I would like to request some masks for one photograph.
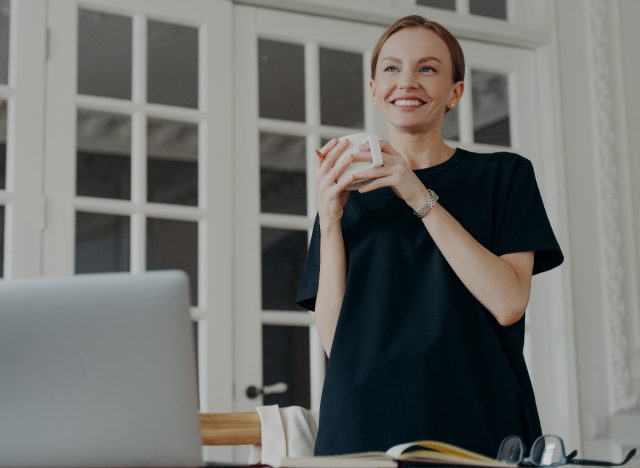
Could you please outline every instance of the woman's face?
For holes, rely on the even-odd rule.
[[[441,125],[445,109],[451,102],[456,106],[463,92],[463,82],[452,83],[452,65],[448,48],[442,39],[434,32],[421,27],[401,29],[388,38],[381,49],[376,69],[375,79],[370,81],[371,92],[377,107],[389,124],[405,131],[418,131]]]

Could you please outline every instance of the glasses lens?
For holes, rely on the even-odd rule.
[[[531,460],[535,465],[542,466],[546,466],[563,463],[564,458],[564,449],[562,441],[557,436],[545,436],[536,440],[531,450]]]
[[[522,460],[523,448],[523,444],[520,438],[516,436],[512,436],[504,439],[501,444],[496,458],[501,461],[512,463],[518,463]]]

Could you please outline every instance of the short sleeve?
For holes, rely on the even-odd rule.
[[[533,274],[540,273],[554,268],[563,262],[564,257],[550,224],[536,180],[533,166],[529,160],[518,155],[515,159],[507,160],[510,166],[504,173],[508,179],[504,181],[505,189],[500,191],[504,199],[499,201],[498,222],[493,251],[498,256],[510,253],[533,250],[535,256],[534,261]]]
[[[300,306],[311,311],[315,311],[315,306],[318,287],[320,260],[320,239],[319,216],[316,215],[311,238],[305,263],[298,285],[295,302]]]

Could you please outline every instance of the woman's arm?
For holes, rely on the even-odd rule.
[[[346,257],[342,231],[341,220],[350,192],[346,189],[353,181],[353,175],[337,183],[338,177],[343,173],[352,161],[353,157],[347,157],[338,162],[338,158],[348,145],[348,140],[340,141],[332,138],[321,150],[316,150],[320,164],[316,176],[316,184],[318,196],[318,213],[320,228],[320,259],[318,288],[316,296],[315,313],[315,321],[325,352],[329,356],[345,290],[346,278]]]
[[[529,300],[534,259],[533,251],[515,253],[497,256],[483,246],[440,204],[436,204],[422,220],[430,235],[449,264],[465,286],[492,314],[502,326],[508,326],[518,321],[523,315]],[[420,206],[418,202],[414,208],[417,212]]]
[[[329,356],[345,290],[346,278],[346,258],[340,219],[336,218],[328,221],[324,226],[321,221],[320,260],[319,279],[315,310],[315,321],[325,352]]]
[[[477,300],[485,306],[501,325],[506,326],[513,324],[521,318],[529,301],[534,259],[533,251],[521,252],[497,256],[483,246],[440,204],[436,204],[422,221],[435,243],[455,273]],[[427,189],[408,166],[404,158],[392,148],[388,142],[381,140],[381,148],[384,153],[384,166],[355,174],[355,179],[375,179],[358,190],[363,193],[383,187],[389,187],[415,211],[419,210],[427,201],[430,195]],[[356,153],[355,161],[370,160],[371,156],[367,153]]]

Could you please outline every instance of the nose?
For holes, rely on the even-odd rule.
[[[414,74],[409,71],[404,71],[399,75],[398,84],[398,88],[402,90],[414,89],[418,86]]]

